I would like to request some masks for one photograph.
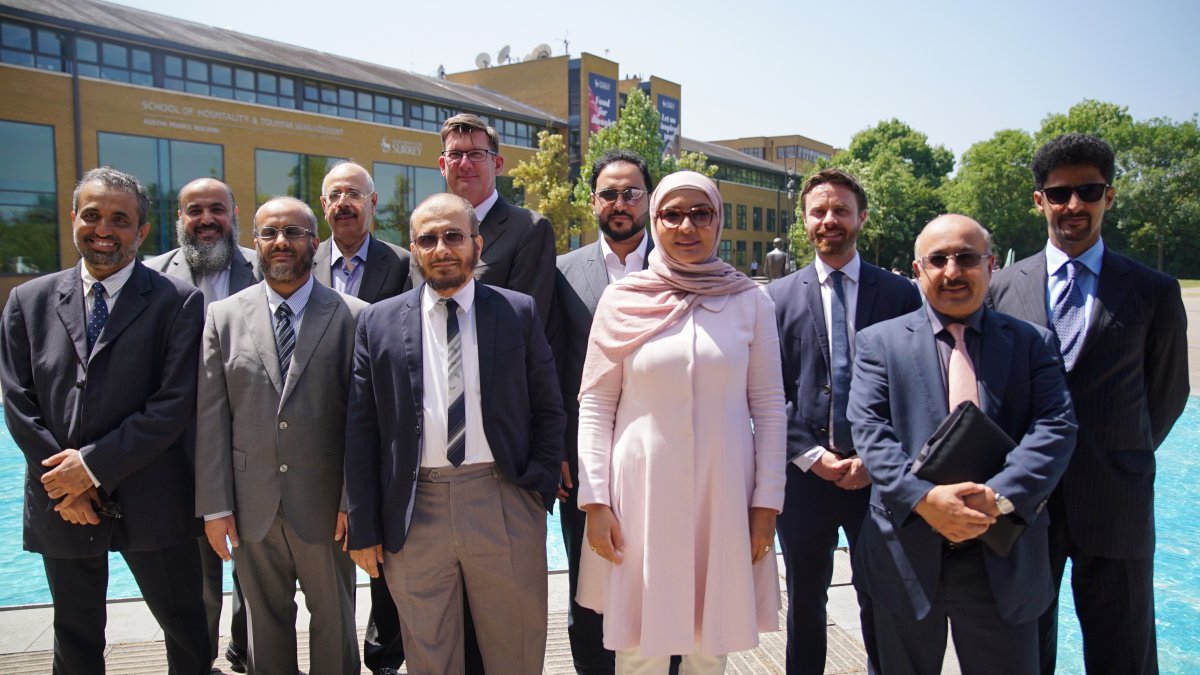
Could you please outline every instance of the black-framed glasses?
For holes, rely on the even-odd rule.
[[[448,247],[454,247],[461,246],[467,239],[469,235],[463,232],[456,230],[449,230],[440,234],[432,233],[424,233],[417,236],[414,240],[415,244],[420,248],[424,250],[433,250],[437,245],[439,240],[443,241]]]
[[[686,218],[697,229],[707,228],[715,222],[716,210],[707,206],[698,206],[688,210],[669,208],[659,210],[657,215],[667,228],[673,229],[680,227]]]
[[[476,163],[484,162],[489,156],[499,154],[494,151],[489,149],[470,149],[472,150],[460,151],[456,150],[448,151],[444,151],[440,154],[452,163],[458,163],[466,159]]]
[[[325,195],[326,199],[333,204],[339,202],[342,198],[346,198],[352,201],[361,201],[369,197],[370,193],[363,193],[354,189],[343,191],[335,190]]]
[[[308,229],[298,226],[292,225],[281,228],[268,226],[255,230],[254,236],[263,241],[272,241],[276,239],[281,232],[288,239],[299,239],[316,234]]]
[[[979,267],[984,257],[990,256],[990,254],[983,254],[972,251],[964,251],[964,252],[945,254],[933,254],[925,256],[921,258],[922,266],[928,268],[941,269],[945,268],[949,261],[953,259],[959,269],[973,269]]]
[[[1076,195],[1083,201],[1089,203],[1095,202],[1103,198],[1107,190],[1111,186],[1105,183],[1091,183],[1074,186],[1060,186],[1043,188],[1041,192],[1051,204],[1058,205],[1065,204],[1070,201],[1072,193]]]
[[[610,188],[595,192],[592,194],[606,204],[612,204],[616,202],[618,198],[622,199],[626,204],[634,205],[640,202],[647,194],[645,190],[634,188],[627,188],[620,190]]]

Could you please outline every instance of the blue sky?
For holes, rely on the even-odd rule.
[[[813,2],[806,0],[588,2],[541,0],[483,3],[445,0],[339,3],[293,0],[283,4],[238,0],[120,0],[122,4],[432,76],[441,63],[450,72],[473,69],[476,54],[487,51],[493,59],[504,44],[518,57],[544,42],[561,56],[566,38],[572,56],[585,51],[618,61],[622,74],[656,75],[682,84],[682,133],[700,140],[797,133],[844,148],[855,132],[895,116],[952,150],[958,158],[971,145],[1004,128],[1036,129],[1047,113],[1062,112],[1086,97],[1126,105],[1135,118],[1165,117],[1185,121],[1200,112],[1200,3],[1177,0],[1130,2],[1063,0],[982,2],[942,0]]]

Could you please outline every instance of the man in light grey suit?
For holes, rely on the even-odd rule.
[[[312,672],[357,673],[360,669],[352,601],[354,590],[353,564],[337,542],[344,536],[346,520],[342,474],[345,421],[355,320],[364,303],[315,283],[310,273],[317,240],[315,215],[302,201],[279,196],[262,205],[255,217],[255,236],[264,282],[210,306],[202,344],[197,399],[196,512],[205,518],[205,530],[212,548],[224,559],[231,557],[226,540],[233,546],[250,619],[250,671],[297,672],[294,593],[297,579],[303,588],[310,618]]]
[[[373,180],[365,168],[353,162],[343,162],[334,166],[323,179],[321,201],[326,221],[332,232],[332,237],[320,244],[315,255],[313,273],[317,281],[342,293],[373,303],[399,294],[413,287],[413,281],[410,275],[410,252],[372,236],[371,231],[378,200]]]
[[[178,248],[146,261],[146,267],[196,286],[203,292],[205,306],[247,288],[256,282],[255,251],[238,246],[239,228],[237,207],[232,190],[224,183],[213,178],[199,178],[186,184],[178,194],[177,230]],[[217,655],[223,588],[223,563],[202,535],[198,541],[204,585],[204,595],[213,661]],[[233,570],[231,637],[225,655],[235,672],[245,672],[246,619],[238,576]],[[184,435],[190,444],[194,437],[193,430]]]

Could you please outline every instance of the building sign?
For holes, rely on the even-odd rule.
[[[593,73],[588,73],[588,103],[589,129],[590,133],[596,133],[616,122],[616,99],[617,89],[615,80]]]
[[[657,109],[660,115],[660,134],[664,142],[664,147],[669,151],[674,150],[679,136],[680,124],[680,100],[661,94],[657,94]]]
[[[380,142],[380,149],[385,154],[394,154],[418,156],[422,154],[423,145],[418,142],[407,141],[395,138],[381,137]]]
[[[219,134],[222,127],[233,127],[308,135],[315,134],[332,137],[343,137],[346,131],[340,127],[294,121],[282,118],[233,112],[218,109],[197,107],[157,101],[142,100],[143,124],[148,126],[201,133]]]

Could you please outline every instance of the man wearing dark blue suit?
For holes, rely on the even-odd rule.
[[[1050,502],[1050,558],[1055,589],[1060,585],[1067,557],[1072,559],[1072,582],[1076,611],[1082,628],[1084,660],[1088,672],[1157,673],[1153,588],[1155,452],[1184,408],[1189,393],[1185,312],[1178,282],[1106,248],[1101,236],[1102,217],[1114,200],[1114,154],[1104,140],[1079,134],[1066,134],[1041,147],[1033,160],[1034,204],[1047,220],[1049,240],[1044,250],[998,273],[991,285],[991,303],[998,310],[1057,332],[1080,430],[1075,454]],[[1041,619],[1042,673],[1053,673],[1057,660],[1058,606],[1056,601]]]
[[[73,194],[73,238],[83,260],[73,268],[35,279],[14,289],[5,308],[0,329],[0,379],[8,428],[26,458],[24,548],[42,555],[54,607],[54,673],[104,673],[108,551],[122,552],[146,603],[163,630],[171,673],[208,673],[212,662],[196,544],[199,524],[192,514],[193,478],[184,434],[194,413],[199,339],[201,335],[203,295],[188,283],[151,271],[135,259],[138,247],[149,232],[149,199],[143,186],[133,177],[106,167],[87,172]]]
[[[382,563],[399,612],[409,672],[451,673],[464,671],[462,598],[469,593],[484,667],[492,674],[540,672],[545,650],[547,608],[545,511],[553,505],[559,482],[565,420],[553,360],[532,298],[475,282],[471,275],[482,245],[478,219],[468,201],[442,193],[428,198],[412,213],[412,248],[426,281],[421,287],[363,310],[358,324],[347,426],[346,486],[349,505],[349,547],[355,562],[373,577]]]
[[[872,599],[882,673],[934,673],[941,669],[949,620],[963,673],[1032,673],[1038,668],[1037,618],[1049,606],[1054,593],[1049,564],[1046,501],[1069,461],[1077,430],[1062,367],[1051,333],[983,306],[993,257],[988,232],[965,216],[947,215],[931,221],[917,238],[914,269],[928,306],[859,332],[848,413],[856,446],[873,483],[869,512],[855,550],[854,569]],[[983,481],[935,485],[910,473],[914,458],[955,404],[970,399],[1017,443],[999,472]],[[1007,556],[1001,557],[975,539],[1004,515],[1026,525]]]
[[[846,417],[855,331],[920,308],[920,294],[908,280],[862,261],[856,250],[856,239],[867,217],[867,195],[854,177],[838,169],[825,169],[808,178],[801,193],[807,236],[817,255],[812,264],[767,286],[775,305],[780,336],[788,417],[788,459],[785,505],[776,525],[785,562],[788,597],[787,671],[790,675],[823,673],[826,665],[826,603],[839,527],[845,530],[852,555],[867,508],[870,482],[854,449]],[[871,672],[877,667],[870,599],[859,590],[860,619]]]

